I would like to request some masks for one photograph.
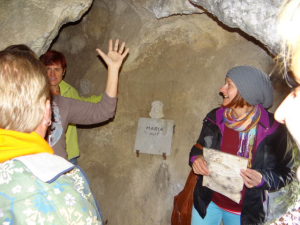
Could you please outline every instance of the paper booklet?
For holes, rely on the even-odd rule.
[[[233,155],[216,150],[203,147],[203,154],[204,158],[207,163],[207,167],[210,173],[210,176],[203,176],[203,186],[205,186],[212,190],[224,195],[232,200],[237,203],[239,203],[241,199],[241,192],[245,183],[240,175],[240,169],[247,169],[248,159],[243,157]]]

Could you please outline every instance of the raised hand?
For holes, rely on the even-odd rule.
[[[129,51],[129,47],[125,49],[125,42],[122,42],[121,46],[119,48],[119,40],[118,38],[115,42],[114,48],[113,46],[113,42],[111,38],[109,41],[109,50],[107,54],[103,53],[99,48],[97,49],[96,50],[106,63],[109,69],[114,69],[112,68],[119,69],[121,66],[124,58],[125,58]]]
[[[112,97],[116,97],[117,93],[118,81],[119,70],[122,64],[123,60],[129,52],[129,48],[125,48],[125,42],[122,43],[120,47],[119,46],[119,42],[118,38],[115,42],[114,48],[113,46],[113,42],[110,38],[109,43],[109,50],[107,54],[103,53],[100,49],[96,49],[99,54],[103,59],[106,63],[108,67],[108,74],[105,92],[106,92],[108,96]]]

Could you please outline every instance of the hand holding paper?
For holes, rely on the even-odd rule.
[[[242,169],[241,171],[241,175],[244,180],[245,184],[246,187],[251,188],[255,187],[261,183],[262,181],[262,175],[258,172],[254,170],[247,168],[246,170]]]
[[[200,175],[198,174],[205,176],[210,175],[209,170],[207,168],[207,164],[202,155],[200,155],[196,157],[192,166],[194,173]]]
[[[215,191],[220,193],[238,203],[241,198],[241,192],[244,185],[244,181],[240,174],[242,169],[247,170],[248,159],[226,153],[216,150],[205,148],[203,148],[203,153],[204,159],[207,164],[207,168],[210,173],[210,176],[203,176],[203,185]]]

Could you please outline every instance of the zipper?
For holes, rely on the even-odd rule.
[[[69,91],[71,87],[69,86],[67,90],[63,93],[64,94],[60,96],[66,97],[65,96],[65,94]]]

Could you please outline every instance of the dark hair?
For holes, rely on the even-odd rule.
[[[222,105],[222,107],[230,108],[235,107],[241,107],[241,108],[245,106],[245,105],[248,106],[252,106],[247,102],[246,102],[244,98],[242,96],[238,90],[237,89],[237,93],[236,96],[232,99],[233,100],[226,105],[227,106]]]
[[[22,44],[19,44],[15,45],[11,45],[5,48],[4,50],[7,51],[25,51],[29,52],[34,53],[27,45]]]
[[[53,50],[49,50],[44,54],[40,56],[40,61],[46,66],[52,65],[55,64],[60,64],[63,70],[65,70],[66,66],[66,60],[64,55],[60,52]]]

